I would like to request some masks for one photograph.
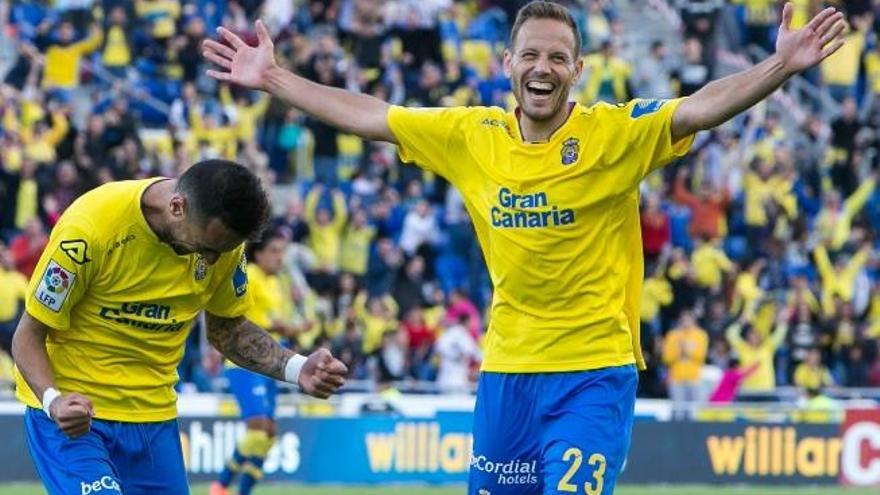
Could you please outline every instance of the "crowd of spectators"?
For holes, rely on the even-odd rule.
[[[469,391],[478,368],[492,288],[461,196],[441,178],[400,163],[393,146],[348,136],[267,96],[217,84],[206,76],[198,45],[221,24],[255,41],[252,21],[259,16],[271,28],[280,63],[317,82],[371,94],[399,105],[513,105],[500,56],[520,0],[240,0],[0,1],[0,299],[0,342],[6,349],[25,296],[25,284],[59,215],[83,192],[109,181],[177,174],[199,159],[224,156],[251,167],[273,192],[277,209],[270,231],[284,243],[283,312],[291,345],[304,352],[325,345],[348,364],[353,378],[383,385],[434,382],[441,391]],[[803,79],[834,104],[795,99],[802,116],[793,124],[783,104],[762,105],[716,130],[699,134],[691,154],[645,180],[642,190],[642,221],[646,271],[642,302],[642,345],[649,367],[640,381],[640,396],[720,401],[790,385],[806,388],[880,386],[880,277],[875,233],[880,232],[880,191],[876,187],[880,140],[880,55],[878,2],[795,0],[795,29],[827,3],[845,10],[850,27],[847,46]],[[722,73],[724,59],[751,60],[771,50],[782,2],[771,0],[651,0],[568,0],[581,31],[585,72],[571,98],[583,103],[688,96]],[[202,390],[214,388],[220,362],[207,350],[197,327],[180,369],[183,382]],[[718,388],[706,391],[707,370],[717,370]]]

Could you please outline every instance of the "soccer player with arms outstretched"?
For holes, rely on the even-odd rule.
[[[629,446],[637,381],[637,366],[644,366],[638,342],[639,295],[643,274],[640,234],[638,184],[647,174],[689,151],[695,131],[713,128],[765,98],[795,74],[816,64],[841,47],[842,15],[826,8],[801,30],[791,31],[792,5],[785,5],[776,53],[750,69],[711,83],[690,97],[666,101],[637,100],[624,105],[598,104],[588,108],[568,101],[569,91],[583,71],[577,28],[566,8],[551,2],[534,2],[523,7],[517,15],[503,63],[519,107],[513,113],[487,107],[416,109],[393,106],[375,98],[315,84],[276,65],[270,36],[263,23],[257,22],[258,46],[251,47],[227,29],[219,29],[224,42],[205,41],[203,55],[219,67],[208,74],[222,81],[267,91],[309,114],[352,134],[398,144],[402,159],[444,176],[461,192],[479,238],[495,289],[474,418],[474,452],[470,472],[468,495],[612,493]]]
[[[221,160],[208,160],[194,165],[177,179],[158,178],[110,183],[83,195],[66,210],[55,227],[30,284],[26,310],[13,337],[17,397],[26,404],[25,423],[27,444],[38,472],[50,495],[79,495],[95,492],[131,495],[184,495],[189,493],[176,416],[176,368],[183,355],[185,340],[194,317],[205,310],[208,340],[228,359],[257,373],[298,384],[305,392],[323,399],[342,386],[347,369],[323,350],[306,357],[293,353],[244,317],[251,304],[244,254],[244,242],[259,235],[269,213],[269,201],[256,176],[241,165]]]

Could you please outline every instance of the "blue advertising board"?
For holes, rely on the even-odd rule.
[[[268,480],[313,483],[381,484],[388,483],[461,483],[467,480],[473,442],[471,413],[449,413],[423,419],[384,415],[365,415],[353,418],[284,418],[279,421],[279,436],[264,465]],[[840,425],[671,422],[636,422],[633,434],[633,443],[621,482],[642,484],[664,482],[673,483],[836,484],[844,469],[841,454],[842,442]],[[217,477],[246,427],[240,420],[214,417],[180,418],[181,439],[190,480],[207,481]],[[0,416],[4,440],[0,445],[0,482],[36,480],[36,476],[26,448],[21,415]]]

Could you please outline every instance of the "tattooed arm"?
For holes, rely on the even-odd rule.
[[[206,313],[207,338],[219,352],[239,366],[264,375],[280,380],[285,380],[284,372],[287,362],[295,353],[283,347],[266,332],[248,320],[243,317],[231,318],[223,318]]]
[[[292,381],[288,375],[288,362],[297,354],[283,347],[266,332],[243,317],[225,318],[206,313],[207,338],[219,352],[236,364],[252,371],[283,381]],[[327,349],[319,349],[310,355],[302,366],[295,383],[306,393],[321,398],[328,397],[343,385],[348,370],[342,362],[333,358]]]

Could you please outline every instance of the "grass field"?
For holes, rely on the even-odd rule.
[[[794,495],[838,495],[877,495],[877,489],[843,489],[839,487],[815,488],[771,487],[728,487],[706,486],[670,486],[666,487],[622,486],[615,491],[615,495]],[[296,485],[276,485],[266,484],[255,489],[255,495],[398,495],[408,494],[429,495],[462,495],[465,491],[463,486],[453,486],[437,488],[431,488],[415,485],[409,486],[361,488],[330,486],[317,487]],[[0,485],[0,495],[42,495],[46,493],[37,485],[17,485]],[[192,495],[207,495],[207,487],[203,485],[194,486]]]

